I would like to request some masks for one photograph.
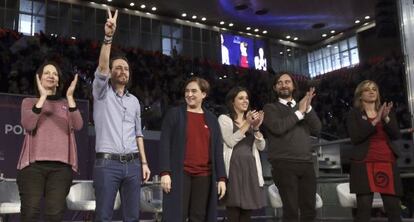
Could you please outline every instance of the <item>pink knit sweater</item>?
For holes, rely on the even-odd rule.
[[[25,98],[22,103],[21,110],[21,123],[26,132],[24,141],[17,167],[17,169],[21,169],[36,161],[57,161],[69,164],[76,173],[78,169],[77,152],[74,130],[80,130],[84,124],[79,109],[73,112],[69,112],[69,108],[66,100],[62,99],[56,100],[46,100],[39,115],[33,112],[33,107],[39,98]]]

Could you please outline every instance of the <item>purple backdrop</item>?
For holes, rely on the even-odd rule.
[[[3,94],[0,93],[0,125],[1,129],[0,138],[0,172],[4,174],[4,177],[11,178],[16,178],[16,168],[24,136],[24,130],[20,122],[21,111],[20,109],[22,100],[28,96]],[[76,133],[76,137],[78,152],[80,174],[75,176],[76,179],[91,179],[91,157],[94,153],[93,146],[90,146],[88,132],[89,112],[88,101],[84,100],[77,100],[77,105],[80,111],[84,121],[84,125],[82,129]]]

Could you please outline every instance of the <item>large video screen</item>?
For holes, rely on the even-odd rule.
[[[221,52],[222,64],[229,65],[234,65],[239,66],[245,68],[254,68],[254,69],[267,71],[267,61],[265,53],[265,45],[264,41],[247,37],[222,33],[220,37],[221,37]]]

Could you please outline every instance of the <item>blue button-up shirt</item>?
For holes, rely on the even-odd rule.
[[[118,95],[112,86],[109,82],[109,76],[102,75],[98,70],[96,70],[93,85],[94,107],[93,114],[95,125],[96,139],[95,152],[100,152],[122,154],[138,152],[136,137],[142,137],[141,120],[140,113],[141,115],[140,105],[138,99],[127,91],[122,96]]]

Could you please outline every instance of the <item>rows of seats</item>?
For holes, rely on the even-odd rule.
[[[94,212],[96,205],[93,184],[91,181],[82,181],[84,182],[75,183],[71,188],[66,200],[68,209],[74,211],[87,211]],[[8,179],[0,182],[0,210],[0,214],[4,219],[3,221],[7,220],[7,216],[11,214],[16,214],[20,213],[20,199],[16,182],[17,181]],[[159,184],[150,184],[141,188],[141,200],[140,204],[142,212],[147,212],[152,213],[155,215],[154,219],[159,222],[162,211],[162,191]],[[340,205],[345,208],[356,208],[356,194],[350,194],[349,183],[342,183],[337,185],[336,189]],[[268,187],[268,194],[271,206],[277,210],[277,213],[283,206],[278,189],[274,183]],[[380,208],[384,206],[380,196],[377,193],[374,195],[373,208]],[[315,207],[318,209],[323,207],[323,201],[320,195],[316,193],[316,203]],[[121,199],[118,191],[114,204],[114,210],[120,209],[121,204]]]
[[[69,193],[66,199],[66,203],[69,210],[80,212],[83,211],[88,211],[92,212],[95,211],[96,205],[94,190],[92,181],[81,181],[83,182],[76,183],[72,185]],[[15,179],[7,179],[0,182],[0,215],[3,219],[3,221],[7,221],[8,216],[12,214],[19,214],[21,205],[18,189]],[[140,203],[142,212],[155,213],[155,219],[158,220],[162,211],[162,191],[159,185],[150,185],[142,186],[141,193],[141,198]],[[121,198],[118,191],[114,204],[114,210],[118,210],[121,205]]]

